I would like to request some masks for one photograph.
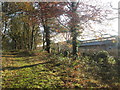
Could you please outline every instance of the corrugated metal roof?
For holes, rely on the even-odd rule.
[[[112,40],[106,40],[104,41],[97,41],[85,43],[83,43],[80,45],[78,46],[88,46],[101,45],[109,44],[113,43]]]

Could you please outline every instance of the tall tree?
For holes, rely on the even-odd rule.
[[[73,51],[72,53],[75,57],[77,54],[77,30],[76,32],[77,28],[76,27],[78,24],[79,17],[77,13],[77,9],[78,5],[77,7],[78,3],[79,2],[71,2],[70,6],[71,8],[71,13],[73,13],[69,15],[71,16],[70,24],[71,22],[70,27],[70,31],[72,35],[72,49]]]
[[[52,19],[64,13],[61,11],[64,10],[62,6],[59,5],[63,3],[49,2],[40,2],[39,5],[39,16],[44,29],[44,32],[46,33],[43,33],[45,37],[46,46],[45,50],[49,53],[50,53],[50,42],[51,44],[50,39],[50,32],[51,24],[50,23],[51,19]]]
[[[10,3],[3,3],[4,10],[3,11],[4,16],[3,18],[3,22],[5,22],[3,29],[4,28],[3,36],[6,37],[7,35],[8,39],[9,37],[12,44],[13,42],[14,49],[26,49],[33,50],[36,46],[36,41],[40,33],[39,32],[39,26],[38,19],[35,14],[36,14],[35,7],[34,9],[33,3],[29,3],[25,2],[18,3],[14,2],[15,3],[8,2]],[[15,10],[13,9],[16,8]]]
[[[58,20],[60,23],[61,24],[68,29],[69,32],[71,32],[72,42],[72,50],[73,48],[72,52],[73,56],[76,56],[77,52],[77,38],[80,34],[78,33],[82,33],[84,29],[85,29],[88,24],[89,27],[89,21],[97,22],[101,23],[101,22],[104,18],[105,15],[106,17],[106,10],[103,10],[102,8],[95,6],[92,5],[88,3],[84,3],[84,1],[77,0],[73,2],[72,1],[64,2],[66,3],[65,12],[62,18],[64,18],[63,22],[61,18],[58,18]]]

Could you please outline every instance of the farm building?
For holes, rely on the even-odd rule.
[[[108,52],[112,55],[116,55],[114,56],[118,55],[118,37],[116,36],[113,36],[109,37],[105,37],[98,40],[99,39],[86,40],[82,41],[78,41],[78,46],[77,44],[78,48],[78,52],[82,53],[85,52],[89,53],[96,52],[103,50],[109,51]],[[57,53],[67,51],[72,52],[72,41],[70,40],[66,41],[65,41],[54,43],[51,44],[51,52],[55,52],[56,50]]]
[[[78,44],[78,48],[79,50],[77,51],[84,52],[93,52],[103,50],[105,50],[111,53],[112,54],[113,54],[117,55],[118,51],[118,40],[116,36],[113,36],[109,37],[105,37],[101,39],[97,40],[97,39],[88,40],[84,41],[80,41],[80,44]]]

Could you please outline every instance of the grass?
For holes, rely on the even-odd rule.
[[[62,84],[63,83],[61,79],[60,81],[60,77],[56,75],[58,73],[56,73],[51,70],[50,71],[48,67],[47,69],[48,60],[49,58],[46,59],[47,56],[48,58],[48,55],[45,55],[44,52],[39,54],[42,54],[42,57],[41,55],[26,57],[18,57],[15,55],[3,55],[2,62],[3,60],[2,65],[2,69],[4,69],[0,72],[2,72],[2,77],[3,81],[2,86],[4,88],[54,88],[58,85]],[[50,66],[50,63],[49,64]]]
[[[119,81],[117,81],[119,77],[116,75],[117,76],[111,75],[114,77],[111,77],[111,83],[106,82],[102,82],[106,80],[102,80],[102,76],[101,76],[97,73],[100,72],[99,67],[94,64],[96,63],[90,64],[87,62],[85,61],[89,58],[79,59],[73,61],[72,58],[65,57],[54,55],[49,54],[43,51],[44,52],[40,52],[36,51],[34,55],[25,56],[18,52],[7,52],[3,54],[2,59],[2,71],[1,69],[2,75],[2,87],[5,88],[42,88],[40,89],[49,88],[94,88],[119,87],[120,85]],[[102,71],[101,71],[101,72],[105,73]],[[115,70],[111,71],[112,72]]]

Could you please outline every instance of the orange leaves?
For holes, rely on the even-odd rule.
[[[72,69],[70,68],[66,68],[67,71],[70,71]]]
[[[75,67],[74,65],[74,69],[80,68],[80,65],[76,65]]]
[[[71,74],[72,77],[78,77],[80,73],[79,71],[74,70]]]
[[[34,10],[33,9],[33,7],[30,2],[25,2],[24,5],[25,3],[25,7],[24,7],[26,11]]]
[[[97,40],[101,40],[103,38],[101,37],[97,37]]]
[[[58,30],[56,30],[56,32],[61,32]]]
[[[65,87],[70,88],[74,88],[73,84],[70,82],[66,82]]]
[[[55,17],[62,14],[64,13],[60,10],[64,10],[62,9],[63,7],[59,4],[61,3],[53,2],[40,2],[39,5],[40,5],[40,9],[42,14],[42,17],[46,18],[50,18]]]
[[[15,4],[17,8],[23,11],[28,11],[33,10],[33,7],[31,2],[21,2],[23,3],[19,2],[16,2]]]

